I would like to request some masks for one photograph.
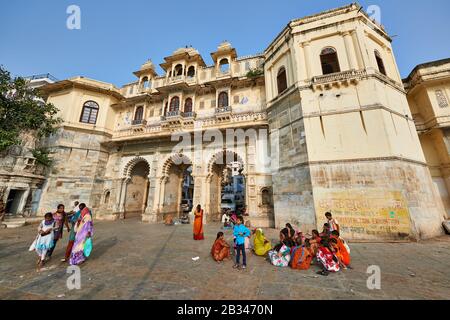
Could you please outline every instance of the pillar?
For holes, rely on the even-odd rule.
[[[347,58],[349,62],[349,66],[351,70],[355,70],[358,69],[358,66],[355,55],[356,53],[353,45],[352,38],[350,34],[350,32],[344,32],[343,34],[345,45],[347,56]]]

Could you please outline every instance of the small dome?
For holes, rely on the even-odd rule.
[[[230,42],[226,41],[225,41],[221,43],[220,43],[217,50],[220,51],[230,49],[232,49],[232,46]]]
[[[148,61],[141,66],[141,70],[154,69],[154,65],[150,59]]]
[[[177,54],[187,53],[192,56],[195,55],[196,55],[200,53],[195,49],[191,47],[186,48],[186,47],[184,48],[180,48],[173,52],[173,55],[179,55]]]

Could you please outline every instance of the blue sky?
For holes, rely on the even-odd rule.
[[[200,51],[207,64],[211,63],[210,55],[221,41],[229,40],[241,56],[261,52],[290,20],[347,4],[351,0],[232,0],[224,1],[202,0],[183,1],[135,0],[46,0],[34,1],[16,0],[0,2],[0,63],[14,74],[23,76],[49,72],[59,79],[80,75],[112,83],[118,86],[136,80],[132,72],[138,69],[149,57],[158,65],[177,48],[191,45]],[[448,16],[450,9],[450,0],[421,1],[417,0],[371,0],[359,2],[366,8],[370,5],[378,5],[381,9],[381,21],[386,27],[390,35],[395,35],[393,45],[402,76],[406,77],[415,65],[425,62],[450,57],[450,20]],[[67,7],[76,3],[81,9],[81,30],[70,30],[66,29]]]

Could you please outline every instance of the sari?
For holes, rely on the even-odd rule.
[[[307,270],[310,268],[311,262],[314,256],[314,254],[312,250],[303,246],[298,246],[293,249],[291,262],[291,268],[301,270]]]
[[[273,250],[268,253],[272,265],[279,267],[288,267],[291,258],[290,253],[290,248],[284,244],[282,244],[281,249],[280,247],[279,251]],[[278,254],[281,253],[281,256]]]
[[[341,262],[346,266],[349,266],[351,261],[350,255],[344,243],[341,239],[337,239],[337,250],[336,255]]]
[[[227,244],[225,240],[221,239],[217,239],[214,243],[211,250],[211,254],[215,261],[219,262],[224,260],[225,259],[230,257],[230,246]]]
[[[194,240],[204,240],[203,227],[203,209],[201,209],[198,213],[196,209],[194,212],[195,218],[194,220],[193,231]]]
[[[336,272],[340,271],[340,267],[336,257],[334,255],[328,248],[324,247],[320,247],[318,250],[317,255],[317,259],[323,266],[327,271],[332,272]]]
[[[80,219],[77,221],[75,241],[73,247],[70,259],[70,265],[78,265],[84,262],[87,258],[84,254],[85,245],[89,234],[92,238],[93,232],[93,226],[92,217],[91,213],[87,207],[81,211]]]
[[[255,254],[259,256],[263,256],[267,254],[266,253],[270,251],[272,247],[271,243],[266,238],[263,233],[262,229],[257,229],[256,232],[254,240],[254,250]]]
[[[68,244],[66,250],[65,256],[65,260],[68,260],[70,257],[75,240],[76,236],[75,227],[75,225],[79,218],[80,218],[81,213],[78,209],[73,215],[68,218],[71,225],[70,231]]]

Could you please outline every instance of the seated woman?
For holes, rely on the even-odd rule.
[[[213,259],[219,263],[223,261],[225,259],[230,258],[230,247],[228,243],[224,240],[224,234],[223,232],[219,232],[215,241],[212,247],[211,252]]]
[[[347,267],[349,267],[351,260],[350,255],[342,239],[340,239],[338,234],[337,236],[334,234],[330,241],[332,247],[335,252],[335,254],[339,261],[340,265],[343,269],[347,269]],[[334,233],[338,233],[338,231],[333,231]]]
[[[290,253],[292,244],[289,238],[289,231],[285,227],[280,233],[280,243],[271,250],[268,254],[271,264],[278,267],[287,267],[291,259]]]
[[[318,231],[319,230],[312,230],[312,236],[309,242],[310,242],[311,248],[313,251],[315,256],[317,253],[317,251],[319,247],[322,240]]]
[[[314,256],[314,253],[309,242],[309,240],[306,240],[304,245],[303,246],[300,238],[298,238],[297,241],[297,246],[293,248],[291,255],[291,268],[299,270],[307,270],[310,268],[311,262]]]
[[[296,237],[297,235],[295,230],[289,222],[288,224],[287,222],[286,227],[288,230],[288,235],[289,239],[291,239],[295,244]]]
[[[259,256],[264,256],[270,251],[272,247],[270,241],[265,237],[262,229],[258,228],[257,230],[256,228],[255,236],[253,241],[254,247],[254,253]]]
[[[317,273],[326,276],[331,272],[336,272],[340,271],[339,261],[338,259],[334,254],[333,250],[328,241],[328,240],[323,239],[318,249],[318,251],[316,257],[317,257],[317,261],[322,265],[323,270]]]

